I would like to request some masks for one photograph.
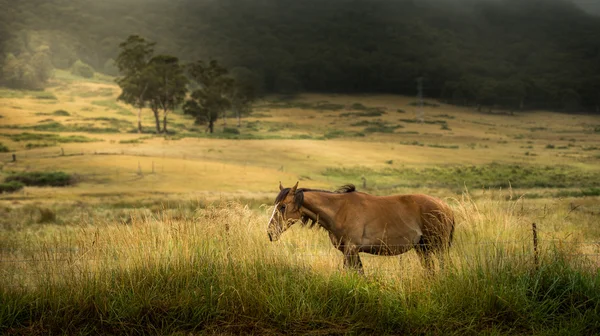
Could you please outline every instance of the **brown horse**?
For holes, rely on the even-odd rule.
[[[273,213],[269,221],[267,233],[271,241],[277,241],[283,232],[299,220],[305,225],[312,221],[311,226],[319,226],[328,231],[330,239],[334,246],[344,254],[344,268],[351,268],[363,273],[359,252],[381,255],[398,255],[415,248],[425,267],[431,269],[430,253],[445,252],[450,246],[454,230],[454,221],[453,212],[445,202],[431,196],[418,194],[408,195],[376,196],[356,191],[354,185],[347,185],[334,192],[301,188],[297,189],[298,183],[292,188],[283,188],[280,182],[280,194],[276,197]]]

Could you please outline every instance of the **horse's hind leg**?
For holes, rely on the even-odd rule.
[[[419,242],[415,247],[415,249],[424,268],[430,272],[430,274],[433,270],[433,262],[431,256],[431,246],[429,246],[426,242],[422,236]]]

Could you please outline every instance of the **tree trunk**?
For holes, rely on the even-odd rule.
[[[519,109],[521,111],[523,111],[524,107],[524,99],[522,99],[520,100]]]
[[[213,133],[214,129],[214,122],[213,120],[209,120],[209,130],[211,134]]]
[[[238,121],[237,126],[239,129],[241,126],[241,116],[240,109],[236,108],[235,110],[237,117]]]
[[[141,106],[138,110],[138,133],[142,133],[143,132],[142,128],[141,115],[142,110]]]
[[[156,128],[156,133],[159,134],[161,133],[160,123],[160,119],[158,110],[153,110],[154,116],[155,116]]]
[[[224,123],[224,124],[222,125],[227,126],[227,122],[226,113],[227,112],[223,111],[223,116],[222,116]]]
[[[163,117],[163,131],[166,135],[168,133],[167,128],[167,116],[166,113]]]

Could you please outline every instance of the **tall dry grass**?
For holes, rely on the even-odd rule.
[[[574,226],[564,219],[565,211],[557,206],[540,215],[540,209],[522,207],[520,201],[508,201],[492,195],[475,201],[466,194],[460,199],[450,201],[456,213],[457,227],[449,263],[432,277],[425,273],[413,251],[399,257],[362,256],[366,273],[364,277],[342,270],[342,256],[331,245],[324,231],[293,227],[279,242],[269,243],[266,233],[268,207],[263,214],[238,203],[222,203],[191,212],[187,209],[168,209],[155,213],[136,211],[125,224],[100,216],[79,220],[75,225],[47,226],[38,230],[25,230],[3,234],[0,265],[0,333],[156,334],[211,331],[270,333],[284,332],[355,333],[528,333],[552,333],[560,330],[577,333],[600,332],[600,276],[595,265],[587,257],[577,257],[577,246],[566,247],[560,242]],[[541,264],[534,266],[531,238],[531,221],[543,219],[546,232],[540,232]]]

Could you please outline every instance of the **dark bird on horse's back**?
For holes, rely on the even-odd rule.
[[[414,248],[427,269],[432,269],[430,254],[439,252],[442,257],[451,244],[454,230],[454,218],[452,210],[444,201],[431,196],[420,194],[377,196],[356,191],[354,185],[346,185],[333,192],[321,190],[298,188],[298,183],[291,188],[285,188],[280,184],[280,192],[276,198],[273,212],[268,224],[268,236],[271,241],[277,241],[283,232],[298,221],[306,225],[310,222],[325,229],[329,234],[332,244],[344,254],[344,267],[363,272],[359,252],[381,255],[396,255],[404,253]]]

